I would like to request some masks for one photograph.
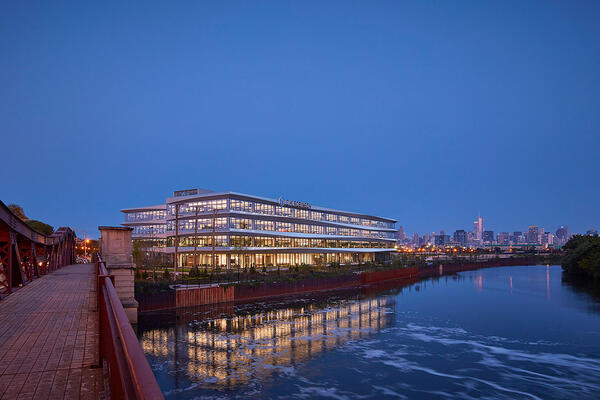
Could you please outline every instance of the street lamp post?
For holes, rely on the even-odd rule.
[[[175,279],[177,278],[178,270],[178,258],[179,236],[179,203],[175,203],[175,242],[174,263],[174,275]]]
[[[86,238],[86,233],[84,230],[84,257],[87,261],[87,244],[88,244],[90,240]]]

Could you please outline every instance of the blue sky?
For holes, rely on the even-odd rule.
[[[3,2],[0,8],[0,126],[2,136],[1,201],[21,204],[30,217],[97,235],[97,226],[120,223],[120,208],[160,203],[175,189],[199,187],[308,201],[314,204],[396,218],[408,233],[472,228],[472,220],[481,212],[489,229],[513,232],[534,223],[552,230],[564,223],[573,231],[600,228],[598,155],[600,144],[600,2],[501,1],[497,2],[344,2],[237,2],[88,2]]]

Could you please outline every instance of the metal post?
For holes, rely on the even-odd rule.
[[[178,230],[179,224],[178,225],[179,219],[179,205],[177,202],[175,205],[175,249],[174,270],[174,274],[175,278],[177,277],[178,265],[178,257],[179,237],[179,228]]]
[[[13,269],[13,242],[12,244],[13,237],[10,231],[8,233],[8,249],[7,247],[8,255],[8,265],[4,267],[6,267],[7,281],[8,285],[7,292],[9,295],[12,291]]]
[[[37,254],[34,242],[32,240],[31,245],[31,255],[33,264],[34,272],[35,275],[38,279],[40,276],[40,272],[38,267]]]
[[[213,208],[212,225],[212,264],[213,272],[215,269],[215,223],[216,209]]]
[[[154,225],[152,225],[151,228],[151,250],[152,250],[151,254],[151,259],[153,271],[152,281],[156,283],[156,257],[155,252],[154,231]]]
[[[197,261],[197,257],[198,237],[198,206],[196,206],[195,209],[195,222],[194,227],[195,225],[194,232],[194,267],[198,267]]]
[[[100,261],[98,261],[97,274],[97,287],[96,285],[97,293],[97,301],[98,325],[98,329],[99,333],[98,338],[98,350],[99,362],[98,366],[103,366],[103,339],[102,341],[103,333],[103,324],[104,326],[102,305],[103,299],[103,279],[99,272],[100,268]]]

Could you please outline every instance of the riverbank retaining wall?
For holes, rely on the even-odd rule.
[[[392,270],[378,271],[368,271],[360,273],[361,280],[361,284],[367,284],[389,280],[418,276],[420,270],[416,267],[412,267],[410,268],[405,268]]]
[[[210,287],[199,287],[177,288],[175,291],[175,307],[187,307],[201,305],[213,304],[231,302],[235,300],[234,290],[234,286],[224,286],[214,285]]]
[[[533,258],[526,258],[491,260],[477,263],[457,264],[446,264],[442,263],[420,268],[415,267],[378,271],[367,271],[334,277],[324,278],[306,278],[295,281],[285,281],[273,283],[259,283],[255,285],[236,286],[232,285],[218,285],[178,288],[168,293],[160,293],[156,295],[144,296],[138,299],[141,312],[180,307],[189,307],[240,301],[250,301],[304,293],[324,291],[357,287],[364,285],[372,286],[377,283],[388,282],[401,279],[413,283],[422,278],[491,267],[522,265],[535,265],[538,260]]]
[[[262,283],[255,286],[237,286],[235,292],[235,300],[245,301],[279,296],[289,294],[320,291],[352,287],[360,285],[360,274],[352,274],[343,276],[328,278],[307,278],[292,282]]]

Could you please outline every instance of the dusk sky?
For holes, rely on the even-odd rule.
[[[97,225],[118,225],[123,219],[121,208],[162,203],[174,190],[198,187],[303,201],[322,206],[395,218],[407,233],[474,228],[472,222],[481,212],[487,229],[498,231],[524,230],[533,223],[554,232],[559,225],[568,225],[571,232],[600,229],[600,1],[397,2],[205,2],[73,3],[5,1],[0,7],[0,124],[2,156],[0,201],[22,205],[29,217],[98,237]]]

